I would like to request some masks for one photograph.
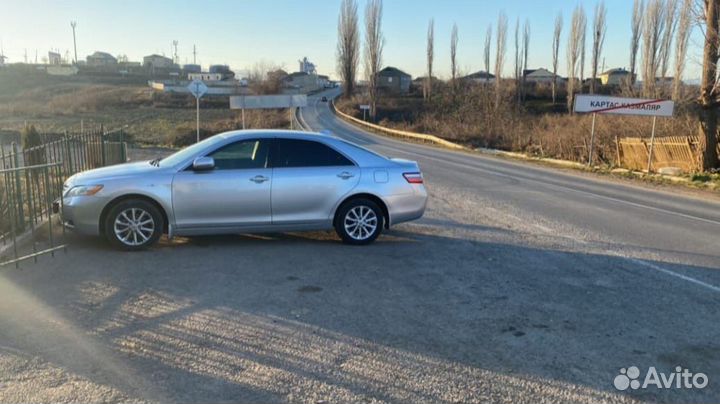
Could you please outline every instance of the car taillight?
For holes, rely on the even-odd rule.
[[[422,184],[423,182],[423,178],[421,173],[419,172],[409,172],[407,173],[403,173],[403,177],[405,178],[408,183],[415,184]]]

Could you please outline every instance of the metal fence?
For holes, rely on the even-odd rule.
[[[3,242],[0,246],[3,250],[12,249],[12,259],[0,262],[0,266],[19,262],[48,252],[52,253],[63,246],[57,246],[52,227],[52,205],[54,201],[61,201],[63,183],[67,178],[75,173],[103,166],[121,163],[127,160],[127,148],[123,130],[107,132],[101,130],[77,134],[44,134],[42,144],[28,149],[22,149],[14,142],[9,148],[0,144],[0,162],[2,166],[0,173],[0,236]],[[48,222],[48,248],[39,251],[35,242],[35,232],[41,224]],[[29,233],[33,238],[33,252],[23,256],[18,250],[18,236]]]

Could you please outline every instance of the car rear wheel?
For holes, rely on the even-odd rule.
[[[381,208],[374,202],[367,199],[354,199],[342,205],[336,214],[335,223],[335,228],[337,233],[344,243],[354,245],[363,245],[372,243],[380,234],[384,225],[384,218]]]
[[[122,201],[111,208],[105,220],[105,235],[109,242],[118,248],[126,250],[141,250],[157,242],[162,234],[164,225],[162,216],[156,206],[149,202],[137,199]]]

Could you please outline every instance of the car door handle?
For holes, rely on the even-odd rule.
[[[343,172],[337,175],[337,176],[342,179],[346,180],[350,178],[354,177],[354,174],[347,172]]]
[[[258,175],[250,179],[250,181],[254,182],[259,184],[269,180],[269,178],[264,176]]]

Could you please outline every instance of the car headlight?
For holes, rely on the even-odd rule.
[[[85,196],[89,196],[94,195],[100,191],[103,187],[103,185],[88,185],[86,186],[83,185],[79,186],[74,186],[66,193],[65,197]]]

